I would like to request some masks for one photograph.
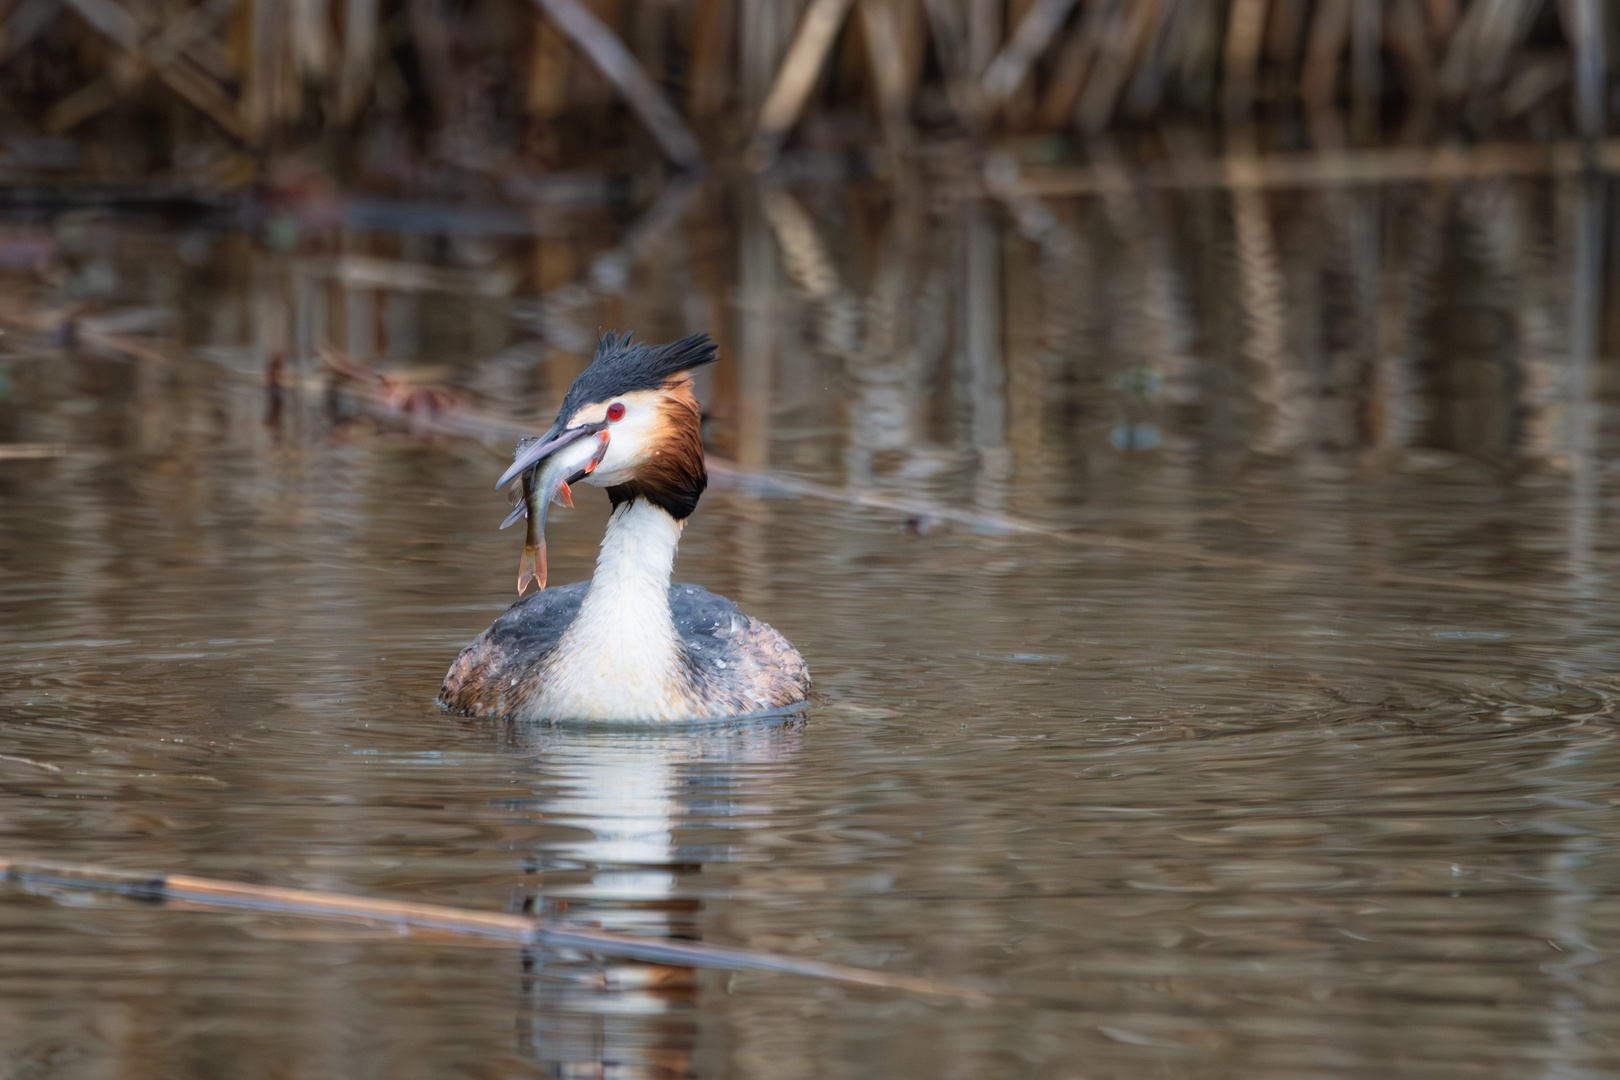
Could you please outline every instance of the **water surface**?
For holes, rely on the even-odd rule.
[[[0,900],[0,1076],[995,1077],[1606,1076],[1620,1069],[1616,622],[1614,363],[1606,189],[1577,181],[1485,181],[1460,186],[1116,193],[1100,198],[983,204],[862,189],[704,187],[496,233],[336,230],[299,219],[37,211],[0,226],[0,808],[0,857],[73,861],[503,910],[528,906],[610,929],[700,939],[981,985],[995,996],[985,1008],[806,981],[401,940],[343,925],[10,893]],[[492,483],[516,433],[545,425],[601,326],[657,340],[710,329],[727,360],[702,376],[716,480],[687,531],[677,569],[781,629],[810,661],[817,699],[805,722],[721,730],[568,730],[449,718],[432,701],[453,654],[512,600],[519,549]],[[578,511],[552,515],[552,578],[588,575],[607,500],[582,488]]]

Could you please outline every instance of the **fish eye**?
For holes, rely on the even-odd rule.
[[[615,422],[622,419],[625,414],[625,406],[619,402],[615,402],[610,404],[606,412],[606,417],[608,421]]]

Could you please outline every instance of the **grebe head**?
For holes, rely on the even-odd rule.
[[[692,391],[691,369],[717,360],[716,347],[705,333],[660,346],[632,345],[628,334],[620,337],[610,332],[603,335],[591,364],[571,384],[554,424],[543,436],[522,447],[496,486],[500,487],[562,452],[581,458],[581,470],[566,479],[570,482],[585,481],[607,489],[614,505],[640,498],[659,506],[679,522],[691,514],[706,484],[700,428],[700,409]],[[580,443],[592,437],[599,450],[592,454]]]

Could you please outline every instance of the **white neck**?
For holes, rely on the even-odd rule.
[[[567,628],[552,655],[550,678],[538,704],[541,715],[551,719],[606,719],[651,720],[676,719],[684,715],[677,640],[667,595],[682,525],[661,508],[638,498],[618,507],[610,519],[592,581],[576,618]]]

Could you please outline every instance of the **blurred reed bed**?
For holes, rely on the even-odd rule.
[[[1620,304],[1613,301],[1617,249],[1612,178],[1569,176],[1314,188],[1157,191],[1120,185],[1091,197],[1044,199],[1011,189],[992,200],[943,200],[884,183],[733,184],[720,178],[671,184],[631,223],[608,207],[580,208],[546,233],[385,233],[342,228],[278,250],[251,233],[72,209],[43,225],[0,230],[0,457],[87,456],[117,445],[155,462],[226,432],[251,444],[267,485],[281,448],[405,434],[493,464],[552,414],[604,328],[632,328],[652,341],[708,330],[728,360],[699,378],[716,479],[768,478],[772,494],[886,506],[929,523],[961,521],[998,531],[1044,532],[1095,497],[1127,498],[1148,468],[1170,470],[1194,485],[1254,461],[1344,472],[1588,478],[1620,470]]]
[[[475,188],[481,178],[522,199],[528,179],[563,170],[614,171],[656,153],[678,170],[729,159],[768,169],[785,150],[852,154],[879,173],[959,136],[1080,136],[1035,143],[1051,159],[1105,132],[1139,132],[1155,151],[1171,157],[1214,131],[1264,149],[1316,149],[1494,139],[1545,141],[1603,135],[1620,28],[1601,0],[865,0],[111,0],[7,0],[0,4],[0,125],[5,179],[79,175],[118,179],[169,177],[195,187],[227,188],[268,179],[293,150],[323,171],[408,186]],[[280,182],[295,187],[306,178],[295,169]]]

